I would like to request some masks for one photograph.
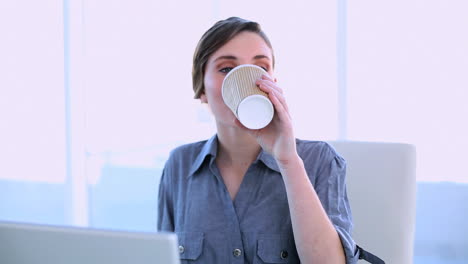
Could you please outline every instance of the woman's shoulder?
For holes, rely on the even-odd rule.
[[[339,153],[335,149],[331,144],[325,141],[316,141],[308,140],[296,139],[297,149],[299,156],[305,161],[303,162],[309,163],[326,164],[332,161],[335,161],[341,163],[345,163],[345,161]]]
[[[299,155],[303,155],[326,156],[337,156],[338,154],[331,144],[325,141],[316,141],[310,140],[296,139],[297,149]]]
[[[315,186],[319,186],[321,182],[327,182],[330,177],[338,177],[345,174],[340,172],[344,172],[346,167],[346,162],[330,143],[323,141],[297,140],[297,151],[304,163],[305,168],[314,185]]]

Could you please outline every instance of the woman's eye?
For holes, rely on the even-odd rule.
[[[257,64],[257,66],[261,68],[267,72],[268,72],[268,68],[270,67],[266,66],[262,66]]]
[[[223,73],[227,73],[233,69],[232,67],[225,67],[219,70],[219,71]]]

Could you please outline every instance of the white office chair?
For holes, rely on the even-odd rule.
[[[415,147],[409,144],[344,141],[328,142],[347,160],[347,187],[354,223],[353,237],[358,245],[381,258],[388,264],[406,264],[413,263],[413,245],[415,225],[416,181],[416,154]]]

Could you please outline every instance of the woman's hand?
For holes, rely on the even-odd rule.
[[[262,78],[256,81],[258,87],[267,94],[275,109],[275,114],[271,123],[264,128],[256,130],[251,130],[246,128],[236,119],[236,124],[249,132],[252,135],[256,138],[261,147],[275,158],[280,166],[289,164],[288,163],[293,159],[297,158],[296,143],[293,131],[291,118],[287,104],[283,95],[283,91],[269,75],[263,75]]]

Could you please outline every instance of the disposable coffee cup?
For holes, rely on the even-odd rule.
[[[255,65],[246,64],[235,67],[227,74],[222,85],[222,97],[225,103],[244,126],[250,129],[259,129],[263,128],[269,124],[273,118],[274,112],[273,106],[266,93],[259,89],[256,84],[256,80],[260,79],[263,74],[267,74],[267,72],[260,67]]]

